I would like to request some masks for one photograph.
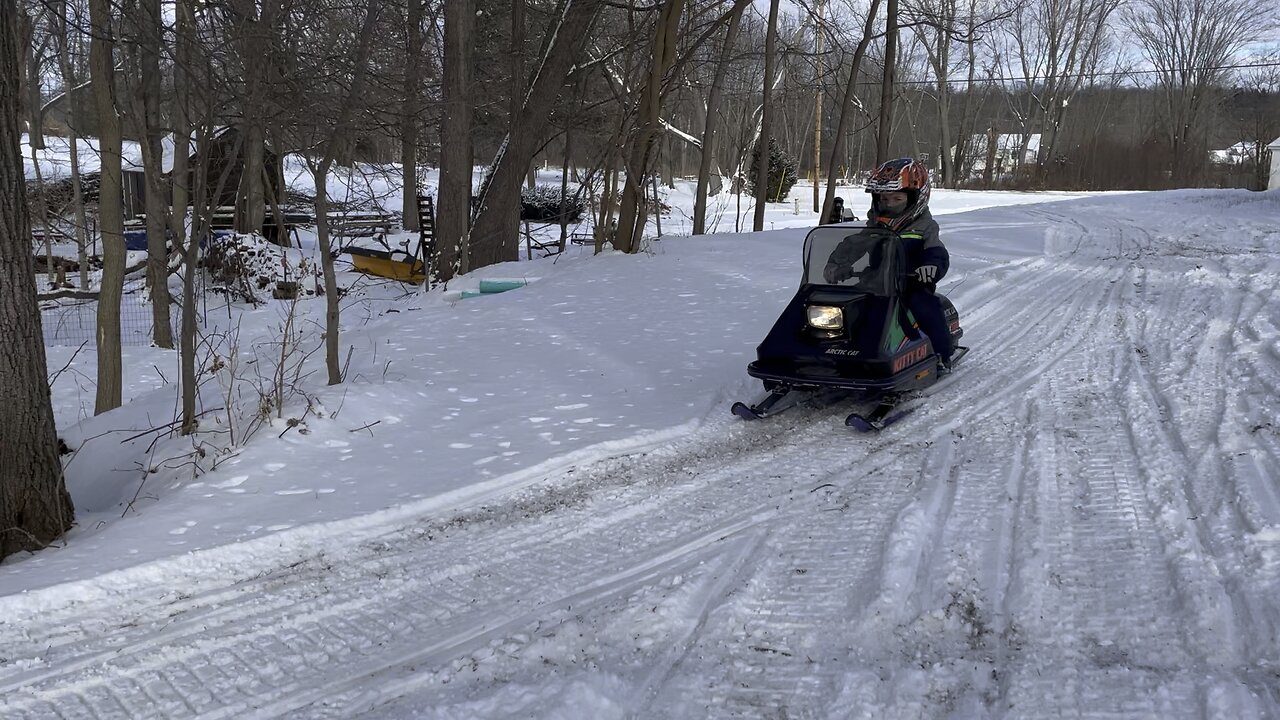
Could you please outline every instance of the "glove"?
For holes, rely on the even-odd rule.
[[[914,272],[917,280],[922,283],[931,283],[935,281],[938,269],[936,265],[921,265]]]

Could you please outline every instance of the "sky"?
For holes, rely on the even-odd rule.
[[[933,203],[953,265],[940,287],[958,307],[970,353],[945,382],[912,399],[914,413],[880,435],[857,435],[842,423],[854,404],[805,404],[771,420],[745,424],[728,406],[761,393],[744,366],[799,284],[802,241],[815,216],[788,203],[770,206],[767,232],[679,236],[692,202],[681,183],[662,237],[634,256],[575,247],[560,255],[487,267],[427,293],[342,272],[344,384],[328,387],[316,353],[297,371],[283,413],[254,424],[260,397],[277,368],[285,303],[233,307],[212,298],[206,310],[206,357],[237,358],[202,383],[203,430],[193,441],[163,432],[177,405],[176,356],[141,344],[125,347],[125,406],[91,418],[93,349],[49,345],[57,427],[73,451],[65,467],[78,518],[64,545],[0,563],[0,717],[341,717],[345,718],[1038,717],[1268,718],[1280,714],[1280,487],[1277,483],[1280,319],[1271,300],[1280,284],[1280,194],[1206,190],[1088,195],[935,191]],[[318,347],[323,302],[308,298],[295,309],[297,359]],[[523,279],[524,287],[461,300],[483,278]],[[866,195],[842,189],[857,210]]]

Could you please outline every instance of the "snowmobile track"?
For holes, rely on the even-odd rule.
[[[1262,718],[1280,713],[1274,592],[1278,571],[1263,531],[1280,513],[1272,472],[1280,463],[1280,429],[1265,427],[1270,400],[1229,385],[1234,372],[1280,386],[1276,319],[1263,309],[1276,290],[1244,287],[1213,295],[1142,265],[1162,245],[1133,228],[1117,224],[1087,231],[1056,210],[1034,211],[1056,226],[1049,257],[1001,265],[1010,282],[956,297],[966,309],[966,338],[974,348],[958,381],[932,392],[890,434],[852,437],[838,422],[840,408],[797,409],[764,423],[739,424],[719,408],[684,439],[561,472],[533,489],[446,517],[426,517],[348,547],[334,544],[299,564],[229,586],[180,594],[164,583],[132,589],[110,606],[60,608],[0,626],[0,716],[7,718],[333,717],[401,718],[430,707],[442,717],[469,716],[470,703],[521,682],[503,711],[509,716],[549,716],[538,698],[604,672],[639,678],[614,700],[646,718],[860,716]],[[1243,412],[1260,427],[1244,431],[1230,419]],[[1233,281],[1230,267],[1208,279]]]

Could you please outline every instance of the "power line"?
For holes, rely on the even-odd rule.
[[[1012,82],[1031,83],[1046,81],[1050,79],[1093,79],[1107,77],[1125,77],[1139,75],[1168,74],[1179,72],[1213,72],[1225,70],[1280,67],[1280,61],[1275,62],[1247,63],[1217,66],[1181,68],[1172,71],[1151,69],[1152,70],[1135,70],[1082,73],[1053,76],[1025,78],[1014,77],[1008,78],[997,78],[989,77],[972,79],[964,78],[947,80],[947,84],[978,84]],[[899,85],[925,85],[932,86],[938,84],[936,80],[903,80],[895,83]],[[859,82],[858,85],[880,85],[880,80]]]

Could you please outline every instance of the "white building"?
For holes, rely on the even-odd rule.
[[[971,174],[978,177],[985,173],[989,159],[993,159],[992,167],[993,175],[998,176],[1013,172],[1017,167],[1033,165],[1038,162],[1042,134],[1036,133],[1030,135],[1027,141],[1025,153],[1021,152],[1024,136],[1020,134],[1002,134],[994,135],[994,158],[989,145],[989,134],[978,134],[971,136],[968,154],[972,160]]]
[[[1269,144],[1267,148],[1270,152],[1270,172],[1268,184],[1268,189],[1280,189],[1280,136]]]
[[[1242,141],[1224,150],[1210,150],[1210,158],[1212,162],[1225,165],[1242,165],[1252,160],[1257,152],[1255,143]]]

